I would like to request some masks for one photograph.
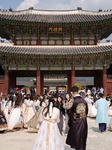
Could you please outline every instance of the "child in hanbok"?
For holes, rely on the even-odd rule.
[[[54,100],[55,99],[51,98],[50,97],[48,106],[43,109],[42,110],[40,115],[39,120],[41,123],[41,125],[36,139],[35,140],[32,150],[64,150],[63,140],[61,136],[58,128],[57,123],[59,123],[60,113],[59,109],[55,108],[54,105]]]

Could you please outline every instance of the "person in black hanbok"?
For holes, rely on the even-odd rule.
[[[88,113],[88,108],[87,103],[78,93],[78,88],[79,87],[75,86],[71,88],[71,93],[73,97],[74,98],[70,100],[65,107],[66,109],[70,109],[69,120],[69,128],[70,126],[67,138],[66,143],[71,146],[71,148],[78,150],[86,150],[86,144],[88,129],[87,125],[87,121],[86,117]]]

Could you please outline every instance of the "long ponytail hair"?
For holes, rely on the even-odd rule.
[[[44,108],[42,113],[44,113],[45,110],[47,109],[47,110],[44,115],[46,117],[50,110],[50,105],[52,101],[53,106],[51,107],[54,107],[54,102],[55,102],[53,97],[51,97],[50,96],[48,105]],[[51,118],[50,114],[49,113],[49,118]]]

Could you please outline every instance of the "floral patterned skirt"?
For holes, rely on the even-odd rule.
[[[0,131],[7,130],[7,122],[5,117],[1,112],[0,114]]]

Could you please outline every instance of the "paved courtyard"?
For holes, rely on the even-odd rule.
[[[29,133],[26,129],[22,131],[10,132],[9,132],[5,134],[0,134],[0,150],[31,150],[32,148],[33,143],[37,135],[37,133]],[[87,150],[112,150],[112,132],[108,131],[104,133],[100,133],[98,129],[98,125],[96,124],[95,123],[95,119],[89,118],[88,119],[88,126],[89,130],[88,137],[87,146]],[[70,147],[65,144],[65,150],[74,150],[70,148],[69,148]],[[63,135],[63,139],[65,142],[66,136]]]

